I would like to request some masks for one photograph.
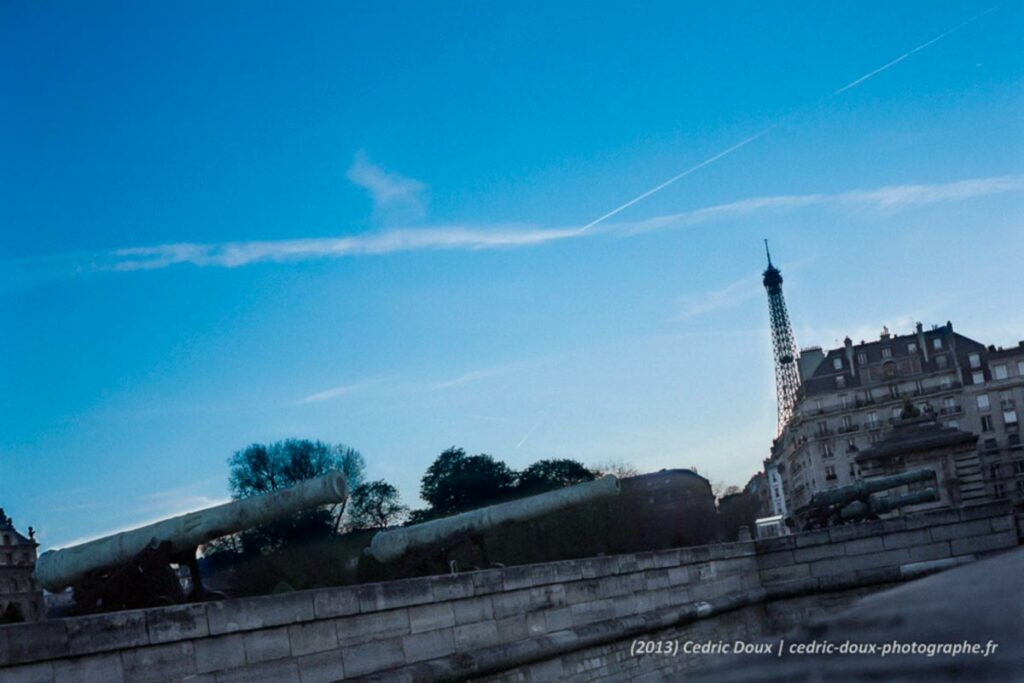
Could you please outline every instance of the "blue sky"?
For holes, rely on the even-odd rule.
[[[823,344],[952,320],[958,330],[987,343],[1010,345],[1023,337],[1024,81],[1024,5],[976,3],[366,3],[89,3],[5,3],[0,10],[0,316],[0,502],[21,526],[35,525],[44,546],[58,545],[224,500],[229,454],[251,443],[297,436],[350,444],[364,452],[370,478],[388,478],[414,506],[422,471],[449,444],[492,454],[519,468],[544,457],[630,461],[644,470],[691,465],[714,481],[741,484],[758,469],[774,435],[775,407],[766,304],[759,282],[765,236],[772,242],[800,345]],[[756,139],[586,230],[579,229],[685,171],[762,132]]]

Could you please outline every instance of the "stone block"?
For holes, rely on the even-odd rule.
[[[848,541],[842,544],[845,554],[849,556],[884,551],[884,545],[883,538],[878,536],[873,537],[867,537]]]
[[[346,678],[341,651],[329,651],[298,657],[295,661],[299,671],[301,683],[335,683]]]
[[[574,626],[580,626],[600,621],[604,621],[615,617],[615,606],[612,600],[608,599],[574,605],[570,607]]]
[[[913,546],[930,544],[933,540],[928,529],[918,529],[893,533],[882,536],[884,549],[903,548]]]
[[[573,624],[572,617],[572,612],[570,606],[543,612],[546,632],[550,633],[571,628]]]
[[[243,638],[246,662],[252,664],[288,657],[291,653],[289,636],[287,627],[277,627],[277,628],[252,631],[244,633]]]
[[[205,637],[209,634],[206,612],[206,606],[202,604],[187,604],[147,610],[146,615],[146,622],[150,644],[158,644]]]
[[[195,641],[194,650],[197,673],[205,673],[245,666],[245,653],[242,634],[232,634],[224,636],[206,638]]]
[[[523,614],[529,611],[532,605],[530,589],[516,591],[497,594],[491,597],[494,617],[499,618],[517,614]]]
[[[527,625],[527,629],[530,637],[536,637],[542,635],[546,632],[546,625],[545,616],[543,611],[535,611],[526,615]]]
[[[335,620],[338,642],[341,647],[364,643],[368,641],[406,635],[410,633],[410,626],[408,610],[402,609],[340,618]]]
[[[614,557],[596,557],[579,560],[582,575],[584,579],[590,579],[608,576],[613,573],[616,566],[616,562]]]
[[[7,658],[5,663],[25,663],[38,660],[52,659],[69,655],[68,636],[64,620],[43,620],[4,627],[0,627],[7,639]]]
[[[365,612],[395,609],[433,602],[432,584],[430,578],[419,578],[397,581],[392,581],[380,584],[373,584],[373,590],[365,591],[358,589],[360,605],[360,611]]]
[[[635,560],[637,564],[637,571],[643,571],[648,569],[652,569],[655,567],[654,552],[641,552],[634,555]]]
[[[344,616],[359,613],[360,605],[357,589],[347,587],[326,589],[316,591],[313,596],[314,614],[317,619],[321,619]]]
[[[492,596],[482,596],[463,600],[458,600],[452,603],[453,611],[456,625],[459,625],[489,620],[493,618]]]
[[[404,663],[403,643],[401,638],[391,638],[378,640],[342,649],[342,655],[346,676],[355,677],[396,667]]]
[[[921,514],[915,514],[906,516],[906,527],[908,530],[921,528],[930,528],[960,522],[959,510],[954,508],[948,508]]]
[[[134,610],[90,616],[73,618],[65,620],[68,639],[68,650],[71,655],[82,655],[105,651],[116,650],[147,645],[149,641],[146,626],[145,611]]]
[[[524,614],[496,620],[497,630],[503,642],[513,642],[524,639],[529,637],[529,631],[527,621],[527,615]]]
[[[455,645],[459,652],[466,652],[476,649],[490,646],[505,641],[497,629],[496,621],[488,621],[471,624],[456,626],[454,630]]]
[[[996,532],[1016,529],[1016,521],[1014,515],[1007,515],[1005,516],[994,517],[990,519],[990,523],[992,531]]]
[[[668,576],[669,584],[673,586],[679,586],[686,585],[690,580],[690,567],[686,566],[679,566],[677,567],[673,567],[668,570]]]
[[[569,605],[593,600],[599,598],[600,586],[600,581],[593,579],[571,583],[564,586],[565,602]]]
[[[288,626],[288,637],[290,644],[291,656],[296,657],[336,649],[338,644],[336,621],[332,620],[320,620]]]
[[[53,664],[50,662],[41,662],[39,663],[16,666],[0,670],[3,683],[57,683],[54,675]]]
[[[961,519],[965,521],[987,518],[1009,514],[1012,508],[1012,502],[1008,500],[1003,500],[962,507],[959,511]]]
[[[984,535],[992,531],[989,519],[978,519],[976,520],[938,527],[930,529],[931,538],[935,541],[949,540],[968,537]]]
[[[946,541],[931,543],[927,545],[917,546],[909,548],[910,560],[916,562],[946,558],[950,557],[951,553],[950,543]]]
[[[851,587],[858,587],[864,585],[890,583],[899,581],[901,577],[901,565],[888,565],[886,566],[857,570]]]
[[[470,574],[474,583],[475,594],[480,595],[503,591],[503,575],[501,569],[492,569],[490,570],[475,571]]]
[[[624,555],[618,556],[618,573],[623,574],[630,574],[639,571],[638,563],[635,555],[630,554],[628,555]]]
[[[456,623],[451,603],[443,602],[413,607],[408,609],[411,633],[415,634],[450,627]]]
[[[1016,533],[1012,531],[1002,532],[951,540],[951,551],[953,556],[981,553],[1010,548],[1017,545]]]
[[[801,563],[778,567],[760,572],[761,582],[768,583],[787,581],[808,577],[811,573],[810,566],[808,563]]]
[[[125,683],[124,672],[120,655],[116,653],[106,653],[97,655],[57,660],[53,662],[54,677],[56,681],[72,683]]]
[[[803,545],[813,544],[802,537],[810,537],[815,534],[828,533],[826,532],[810,532],[802,534],[795,534],[757,540],[755,544],[758,554],[762,554],[787,550],[791,550],[797,547],[801,540],[805,541]],[[815,541],[818,542],[826,542],[824,541]]]
[[[312,593],[308,591],[276,595],[219,601],[207,603],[207,615],[210,633],[216,635],[286,625],[315,619]]]
[[[844,544],[820,544],[796,549],[792,553],[793,562],[808,562],[822,559],[838,557],[844,555]],[[777,553],[777,555],[782,555],[782,553]]]
[[[763,554],[758,556],[757,560],[758,566],[761,570],[770,569],[795,563],[794,550],[785,550],[783,551]]]
[[[472,576],[468,575],[457,575],[453,576],[434,577],[432,589],[435,601],[447,601],[468,598],[474,595],[474,585]]]
[[[216,683],[301,683],[298,667],[296,661],[290,658],[281,660],[266,662],[254,665],[247,665],[239,669],[234,669],[217,673]]]
[[[679,566],[681,561],[680,551],[676,549],[655,552],[654,559],[655,568],[667,568]]]
[[[703,562],[707,562],[711,560],[711,554],[709,546],[694,546],[680,551],[680,564],[690,564]]]
[[[601,598],[613,597],[630,593],[631,591],[631,583],[628,576],[619,575],[606,577],[599,581],[597,589],[597,595]],[[677,567],[668,571],[671,576],[671,571],[677,571],[681,568]]]
[[[849,540],[882,534],[885,530],[884,523],[880,520],[863,522],[832,527],[828,530],[831,542],[843,542]]]
[[[531,683],[553,683],[564,680],[565,673],[561,659],[556,659],[558,658],[529,665],[527,669],[527,680]]]
[[[402,642],[405,663],[409,664],[439,657],[447,656],[455,652],[454,628],[445,628],[422,633],[416,633],[403,637]]]
[[[648,570],[644,572],[644,590],[651,591],[667,588],[671,585],[671,583],[668,569],[657,569],[655,570]]]
[[[193,641],[187,641],[125,650],[121,654],[122,663],[125,679],[134,683],[161,683],[172,680],[176,681],[196,673]]]

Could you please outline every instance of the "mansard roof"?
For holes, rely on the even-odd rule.
[[[894,427],[882,440],[859,453],[855,459],[858,463],[897,456],[913,454],[946,448],[969,447],[973,446],[979,438],[976,434],[955,428],[943,426],[932,418],[923,416],[899,420]]]

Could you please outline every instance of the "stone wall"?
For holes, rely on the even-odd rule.
[[[746,633],[756,628],[752,607],[808,595],[830,595],[898,581],[1019,544],[1015,518],[1005,506],[987,505],[759,541],[602,557],[192,605],[134,611],[0,627],[0,683],[191,681],[213,683],[236,681],[311,682],[343,680],[464,680],[468,678],[526,681],[555,680],[585,681],[663,669],[682,670],[693,664],[684,658],[631,658],[628,651],[632,638],[663,632]]]

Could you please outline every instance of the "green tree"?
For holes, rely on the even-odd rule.
[[[383,480],[378,480],[362,484],[353,490],[351,495],[350,522],[353,528],[359,529],[376,528],[384,528],[398,522],[407,513],[408,508],[400,503],[397,488]]]
[[[239,499],[287,488],[299,482],[317,477],[333,470],[342,470],[346,475],[350,491],[354,481],[362,482],[364,462],[358,451],[342,445],[333,446],[319,441],[289,439],[268,445],[254,444],[235,453],[228,461],[230,469],[229,485],[233,498]],[[291,542],[329,535],[337,529],[339,517],[345,512],[343,507],[334,506],[302,511],[272,523],[243,532],[240,536],[245,553],[274,550]]]
[[[507,465],[486,454],[467,456],[464,450],[453,446],[441,453],[428,469],[421,481],[421,497],[431,505],[433,515],[447,515],[505,500],[514,493],[515,474]]]
[[[569,459],[538,460],[521,472],[518,477],[517,490],[524,495],[532,495],[589,481],[595,479],[595,474],[577,461]]]

